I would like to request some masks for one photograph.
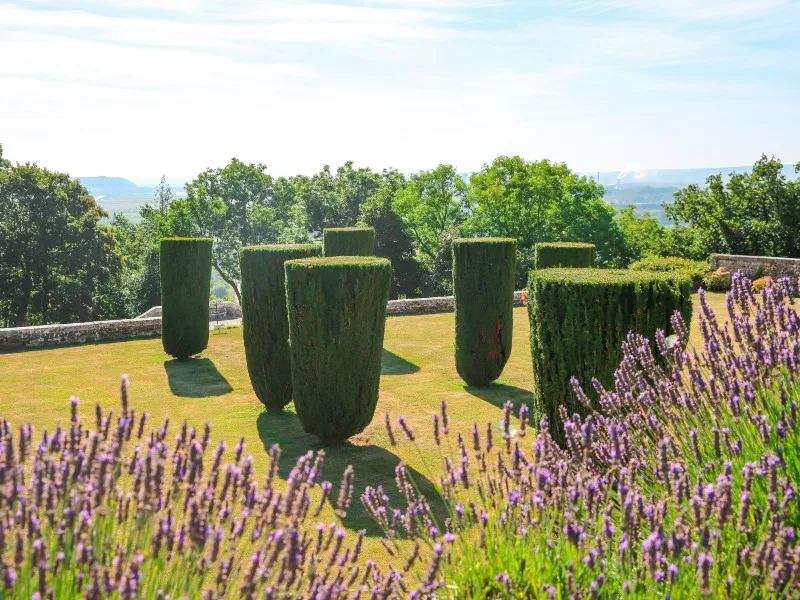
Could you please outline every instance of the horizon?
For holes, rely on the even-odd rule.
[[[0,137],[7,158],[70,173],[114,173],[133,181],[151,181],[154,173],[179,173],[173,180],[226,164],[233,157],[266,164],[278,174],[308,173],[349,160],[376,171],[391,166],[407,174],[448,162],[464,173],[475,171],[494,156],[519,154],[529,160],[547,157],[581,173],[706,168],[710,165],[750,165],[763,153],[793,165],[800,135],[800,3],[789,0],[712,0],[698,7],[688,0],[307,0],[236,0],[220,12],[211,0],[0,0],[0,53],[19,59],[0,64]]]

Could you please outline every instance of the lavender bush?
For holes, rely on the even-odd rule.
[[[153,431],[146,430],[146,415],[137,416],[127,402],[127,381],[123,376],[121,413],[116,417],[97,406],[94,427],[86,426],[78,416],[78,399],[72,398],[69,426],[44,433],[34,446],[32,428],[23,426],[16,437],[7,422],[0,423],[0,554],[2,561],[1,597],[22,599],[71,598],[313,598],[404,597],[410,592],[403,580],[404,573],[380,568],[360,557],[364,531],[346,543],[345,532],[334,523],[313,525],[333,486],[320,480],[324,452],[301,456],[285,482],[276,480],[280,450],[276,445],[269,451],[270,467],[260,487],[255,480],[252,457],[245,455],[243,441],[237,445],[228,461],[224,442],[212,447],[210,426],[200,433],[184,424],[170,442],[169,421]],[[347,468],[338,496],[337,513],[343,517],[353,494],[353,470]],[[415,594],[429,594],[434,585],[418,586]]]
[[[630,334],[612,391],[596,384],[601,406],[584,418],[565,415],[566,447],[558,447],[542,424],[539,434],[527,425],[527,407],[521,407],[515,420],[509,403],[500,430],[475,426],[470,436],[450,436],[445,405],[434,419],[434,437],[441,450],[444,467],[439,482],[449,515],[438,521],[401,466],[396,476],[406,506],[393,507],[383,489],[366,488],[361,502],[393,542],[403,535],[416,540],[408,562],[430,553],[444,578],[441,595],[465,598],[800,598],[800,548],[797,544],[800,460],[797,406],[800,396],[800,320],[795,303],[797,283],[784,278],[755,295],[750,280],[736,275],[728,300],[728,323],[720,323],[700,291],[702,348],[684,348],[689,331],[679,315],[673,317],[677,340],[657,335],[655,355],[646,339]],[[413,443],[416,435],[401,418],[402,435]],[[391,441],[401,437],[386,417]],[[574,383],[578,399],[588,402],[583,391]],[[438,574],[434,571],[425,580],[431,583]]]

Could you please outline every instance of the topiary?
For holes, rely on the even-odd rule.
[[[671,257],[647,256],[631,264],[628,268],[635,271],[642,271],[672,273],[678,273],[692,279],[694,289],[699,288],[708,272],[708,263],[704,261],[697,261],[679,257]]]
[[[292,260],[285,262],[294,404],[304,430],[319,437],[326,442],[339,442],[363,431],[373,417],[378,398],[386,308],[391,280],[391,264],[389,260],[372,257],[339,257]]]
[[[327,228],[323,230],[324,257],[347,256],[370,256],[374,253],[375,237],[375,230],[371,227],[345,227],[341,228]]]
[[[692,310],[690,278],[683,274],[604,269],[548,269],[530,271],[528,305],[534,380],[533,416],[537,421],[542,417],[547,417],[554,440],[563,441],[563,429],[558,408],[563,405],[569,415],[587,411],[578,402],[569,381],[575,376],[583,389],[593,393],[592,377],[597,378],[604,387],[613,384],[614,373],[622,359],[621,345],[630,330],[652,339],[658,329],[671,333],[671,316],[678,310],[689,324]]]
[[[454,239],[453,244],[453,279],[455,302],[455,360],[457,372],[468,385],[485,386],[499,377],[511,353],[513,330],[513,307],[516,259],[516,240],[509,238],[474,238],[470,239]]]
[[[165,352],[181,360],[201,352],[207,347],[209,334],[209,297],[212,259],[212,240],[208,238],[165,238],[160,241],[160,271],[162,310],[162,344]]]
[[[243,339],[248,371],[253,388],[259,400],[271,411],[279,411],[291,401],[292,396],[288,318],[286,301],[284,264],[286,260],[317,256],[321,254],[321,246],[317,244],[299,244],[295,245],[268,245],[243,247],[240,254]]]
[[[588,243],[568,242],[547,242],[535,244],[533,254],[532,265],[534,269],[539,269],[559,267],[565,268],[569,267],[578,268],[584,268],[594,266],[596,259],[596,245]]]

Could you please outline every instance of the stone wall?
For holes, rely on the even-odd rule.
[[[210,315],[212,319],[218,316],[221,318],[241,318],[242,312],[239,305],[233,302],[225,301],[214,301],[209,303]],[[162,316],[162,306],[154,306],[136,318],[158,317]]]
[[[732,273],[741,271],[750,278],[764,276],[769,276],[774,278],[787,276],[800,277],[800,259],[787,258],[723,254],[711,254],[711,271],[723,268]]]
[[[88,342],[120,340],[161,335],[161,317],[79,323],[37,326],[16,328],[0,329],[0,351],[48,346],[56,346]]]
[[[160,307],[154,307],[141,316],[134,319],[14,328],[0,329],[0,352],[21,349],[65,345],[88,342],[121,340],[141,337],[158,336],[161,331]],[[388,301],[387,308],[387,315],[404,315],[449,312],[454,310],[454,300],[452,296],[398,300]],[[241,315],[241,311],[237,304],[227,302],[219,304],[232,305],[221,308],[229,312],[231,319]],[[523,292],[515,292],[514,305],[522,306]],[[216,317],[212,308],[212,320]]]

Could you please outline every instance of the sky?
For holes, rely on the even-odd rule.
[[[108,175],[149,183],[165,174],[170,181],[188,180],[207,167],[223,167],[232,157],[265,164],[274,175],[308,174],[352,159],[359,166],[416,171],[449,162],[462,171],[474,171],[497,156],[519,154],[530,160],[548,158],[585,172],[654,168],[720,167],[752,164],[763,152],[793,163],[800,157],[800,0],[225,0],[0,0],[0,139],[5,157],[83,176]]]

